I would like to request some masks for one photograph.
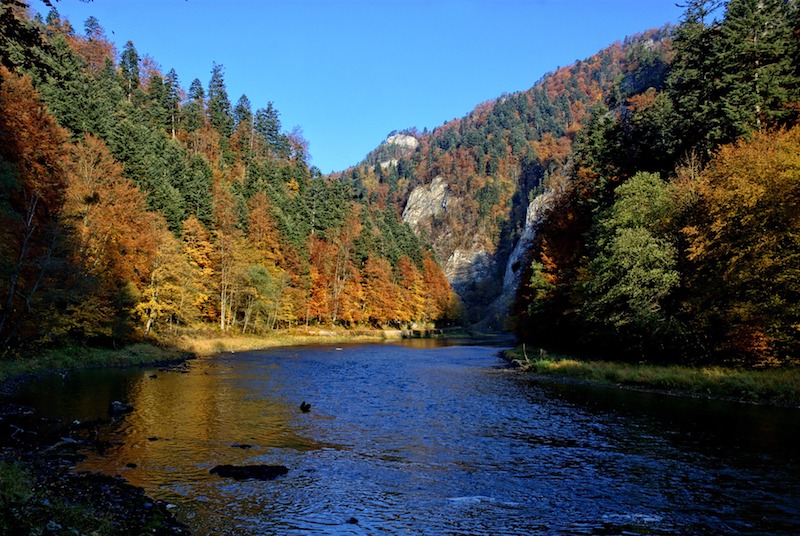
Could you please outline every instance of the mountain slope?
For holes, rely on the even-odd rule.
[[[525,226],[529,203],[548,186],[556,185],[568,160],[575,135],[590,115],[593,106],[606,100],[617,100],[662,82],[670,46],[670,27],[664,27],[615,43],[592,57],[546,75],[529,90],[505,95],[479,105],[466,117],[448,122],[430,132],[407,131],[394,133],[359,165],[343,173],[342,178],[364,194],[389,198],[418,235],[430,241],[453,287],[466,305],[467,320],[472,323],[486,318],[487,309],[502,293],[508,259]],[[499,310],[492,320],[493,327],[500,328],[505,311]]]

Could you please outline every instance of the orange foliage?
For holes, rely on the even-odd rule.
[[[57,235],[56,228],[64,198],[67,134],[48,112],[27,76],[19,76],[0,65],[0,167],[2,173],[4,193],[0,208],[0,266],[4,275],[0,297],[0,335],[9,335],[6,331],[13,321],[26,314],[48,266]]]
[[[71,35],[67,37],[68,43],[75,53],[84,59],[87,63],[87,67],[92,74],[98,74],[104,69],[107,58],[116,63],[116,57],[117,53],[113,43],[107,40],[105,34],[100,34],[90,38],[86,38],[81,36]]]
[[[86,135],[83,141],[75,145],[72,151],[73,161],[68,174],[67,199],[64,209],[64,216],[73,221],[79,237],[78,257],[87,272],[97,277],[111,287],[119,285],[120,281],[133,283],[140,290],[146,285],[159,242],[158,236],[165,223],[162,216],[147,211],[144,196],[133,183],[122,175],[122,166],[114,160],[104,142],[91,135]]]
[[[689,239],[688,256],[698,270],[697,290],[709,303],[703,309],[708,313],[720,313],[728,331],[728,342],[735,353],[762,363],[776,356],[782,359],[796,351],[796,331],[800,321],[800,278],[797,273],[800,256],[800,126],[787,131],[756,133],[752,139],[721,147],[707,169],[702,172],[697,187],[699,202],[696,223],[683,230]]]
[[[252,245],[256,248],[263,260],[273,265],[282,265],[284,260],[280,245],[279,234],[273,216],[270,202],[266,194],[258,191],[248,202],[249,213],[248,230],[248,236]]]
[[[377,327],[399,319],[400,315],[397,307],[401,302],[401,293],[399,288],[393,281],[391,265],[388,260],[371,255],[367,260],[362,271],[364,289],[365,309],[364,318]]]

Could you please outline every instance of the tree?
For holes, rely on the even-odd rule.
[[[791,58],[791,45],[798,37],[791,34],[793,30],[789,16],[791,3],[780,0],[729,0],[725,18],[720,27],[722,46],[723,77],[721,81],[724,89],[720,104],[727,116],[732,140],[744,134],[770,126],[783,126],[797,118],[797,111],[788,106],[790,95],[795,94],[799,84]]]
[[[54,254],[57,250],[59,235],[59,215],[64,202],[64,191],[66,183],[66,162],[67,132],[58,126],[33,87],[30,78],[13,74],[5,66],[0,66],[0,193],[0,282],[2,286],[0,290],[0,343],[7,347],[25,321],[37,312],[36,304],[42,284],[54,267]]]
[[[231,111],[231,106],[224,81],[223,66],[218,64],[214,63],[212,69],[212,73],[208,89],[208,113],[211,124],[220,134],[224,138],[228,138],[233,134],[234,120]]]
[[[183,108],[183,122],[185,130],[191,133],[201,128],[205,121],[205,93],[201,81],[196,77],[191,84],[187,95],[189,100]]]
[[[138,89],[140,84],[140,77],[139,56],[134,46],[133,42],[129,40],[126,43],[121,54],[119,67],[122,86],[128,101],[130,101],[134,90]]]
[[[149,283],[143,291],[141,300],[136,306],[135,310],[144,326],[144,336],[146,337],[154,330],[158,330],[161,324],[165,324],[176,333],[180,324],[187,325],[196,320],[199,312],[197,306],[200,289],[197,284],[197,268],[191,266],[178,239],[166,229],[162,229],[158,237],[159,245],[154,258]]]
[[[369,321],[373,325],[378,327],[395,323],[399,317],[398,308],[401,302],[400,292],[394,280],[390,263],[385,259],[373,255],[368,258],[361,273],[364,287],[364,319]]]
[[[698,186],[699,203],[696,208],[697,220],[683,230],[690,240],[688,253],[693,269],[691,281],[693,296],[691,311],[716,342],[716,351],[725,358],[751,364],[785,363],[798,355],[800,344],[797,328],[800,323],[800,171],[800,126],[789,130],[757,133],[750,140],[724,146],[701,175]]]
[[[674,320],[665,303],[681,282],[677,267],[678,254],[676,246],[664,235],[673,209],[668,185],[655,174],[639,173],[615,189],[616,200],[606,215],[598,223],[596,251],[588,266],[588,279],[584,284],[586,297],[580,311],[581,316],[599,333],[610,328],[615,330],[618,342],[626,342],[642,355],[647,351],[661,350],[674,335]]]
[[[722,70],[721,57],[720,23],[716,19],[707,22],[707,18],[715,12],[722,2],[718,0],[691,0],[687,4],[683,20],[676,30],[676,34],[673,42],[674,56],[667,84],[669,94],[674,104],[676,114],[679,119],[679,136],[683,141],[682,151],[686,151],[697,146],[706,159],[712,150],[726,135],[717,106],[721,89]]]
[[[148,283],[165,223],[162,217],[148,211],[144,196],[132,182],[123,176],[121,165],[114,160],[105,143],[93,136],[88,135],[73,148],[63,217],[71,224],[77,239],[75,264],[81,266],[84,276],[96,282],[91,292],[92,301],[104,314],[102,318],[97,317],[98,311],[78,301],[67,310],[62,327],[72,335],[114,337],[124,336],[130,328],[129,321],[135,305]]]
[[[254,129],[260,136],[260,153],[262,157],[271,156],[275,157],[282,154],[285,145],[281,133],[281,123],[279,117],[279,113],[274,107],[272,102],[269,102],[266,108],[261,108],[256,111],[254,123]]]
[[[254,118],[250,102],[246,95],[242,95],[233,110],[235,135],[237,137],[236,148],[242,155],[242,157],[245,161],[249,161],[252,155],[254,127]]]
[[[166,99],[167,108],[169,116],[169,122],[172,140],[176,138],[176,132],[180,108],[180,87],[177,73],[173,67],[168,73],[165,81]]]
[[[193,296],[193,306],[200,312],[203,319],[209,321],[217,319],[217,312],[213,305],[212,297],[215,272],[213,260],[214,256],[214,248],[209,231],[198,218],[192,215],[184,222],[181,237],[184,252],[194,275],[194,285],[198,291]]]

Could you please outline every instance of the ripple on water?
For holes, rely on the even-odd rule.
[[[800,459],[797,415],[760,408],[741,408],[581,386],[532,383],[528,376],[497,369],[496,349],[476,347],[417,348],[403,345],[354,345],[341,348],[310,347],[246,353],[193,361],[187,374],[141,370],[80,378],[48,386],[25,403],[70,419],[105,414],[111,399],[133,403],[134,412],[100,430],[103,439],[119,442],[100,456],[95,452],[78,468],[120,474],[157,497],[177,505],[178,514],[199,534],[571,534],[691,534],[720,535],[730,533],[800,534]],[[285,464],[290,473],[273,481],[233,481],[208,474],[211,467],[220,464]],[[313,404],[311,413],[299,412],[303,399]]]

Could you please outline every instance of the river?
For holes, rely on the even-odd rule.
[[[20,400],[48,415],[70,420],[106,418],[112,399],[132,403],[135,411],[100,427],[101,439],[111,442],[101,455],[94,450],[75,468],[118,475],[174,506],[174,512],[198,534],[442,534],[457,535],[596,534],[800,534],[800,412],[538,380],[506,366],[496,347],[454,345],[424,340],[405,343],[281,348],[191,360],[184,371],[130,370],[88,370],[22,387]],[[208,473],[217,464],[283,464],[290,472],[272,481],[230,480]],[[307,414],[298,409],[303,400],[313,405]]]

